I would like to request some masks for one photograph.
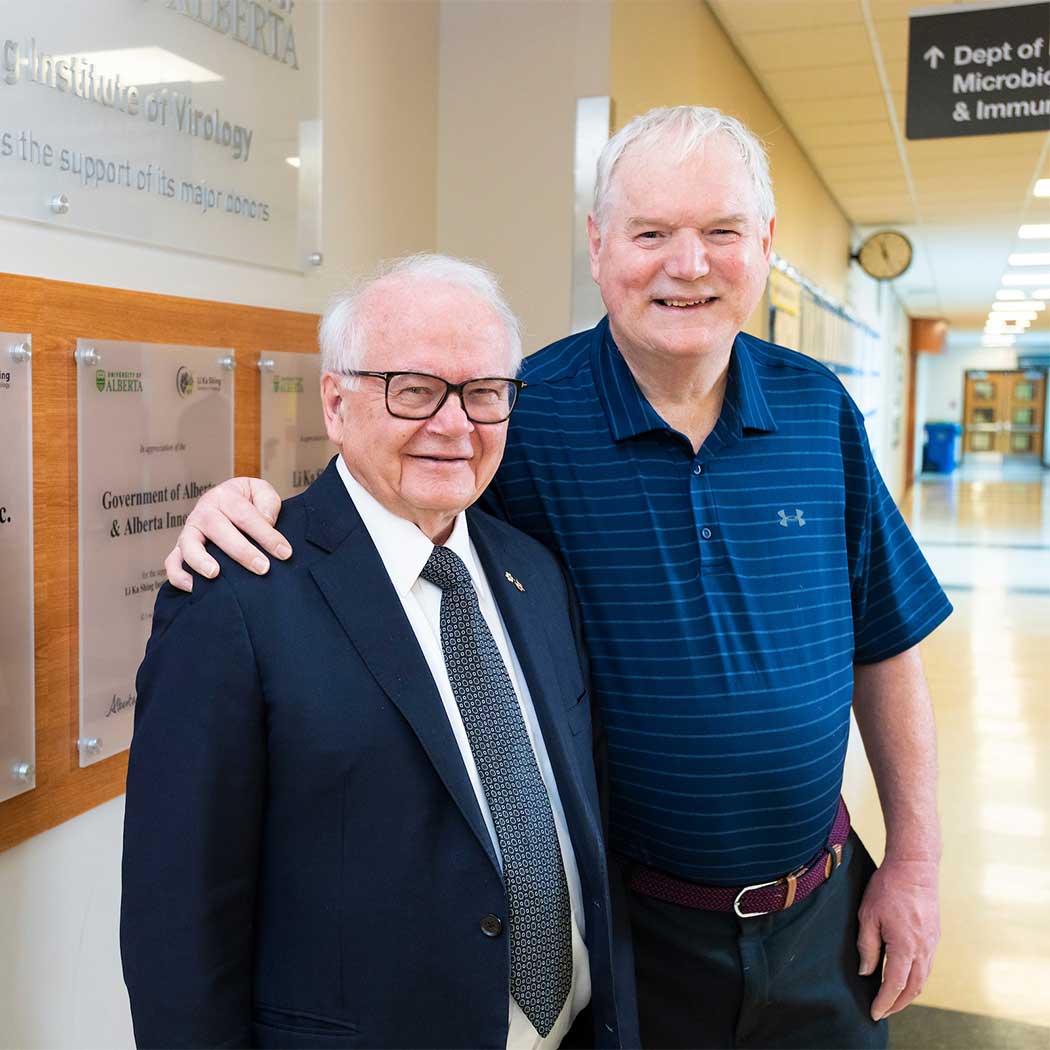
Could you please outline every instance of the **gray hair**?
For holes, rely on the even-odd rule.
[[[361,367],[366,351],[366,327],[362,317],[361,304],[366,294],[380,283],[392,278],[404,278],[465,288],[473,292],[493,309],[505,328],[509,347],[511,376],[516,375],[523,356],[519,322],[503,295],[495,275],[481,266],[448,256],[432,253],[420,253],[385,263],[373,274],[333,298],[318,326],[323,371],[338,373]]]
[[[761,141],[738,120],[712,107],[694,106],[677,106],[654,109],[631,120],[607,142],[598,159],[593,214],[599,228],[604,226],[610,189],[617,164],[625,152],[633,147],[642,150],[652,149],[657,142],[664,144],[670,139],[672,145],[671,158],[679,163],[699,153],[710,136],[721,133],[727,135],[735,144],[751,178],[762,222],[767,224],[776,212],[767,154]]]

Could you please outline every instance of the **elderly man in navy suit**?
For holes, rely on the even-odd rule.
[[[426,1047],[554,1048],[570,1037],[581,1045],[618,1046],[624,1038],[614,990],[610,912],[592,753],[591,723],[573,599],[560,566],[544,547],[500,521],[471,509],[500,463],[510,414],[522,384],[514,377],[522,355],[517,323],[487,271],[432,254],[404,260],[333,304],[321,325],[326,430],[341,452],[306,493],[284,504],[279,525],[296,552],[265,581],[219,554],[223,572],[212,581],[198,576],[191,594],[163,588],[142,668],[128,778],[121,940],[138,1046]]]

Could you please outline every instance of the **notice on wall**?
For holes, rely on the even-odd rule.
[[[0,581],[0,777],[0,802],[35,787],[34,645],[31,385],[31,340],[28,334],[0,333]]]
[[[324,470],[336,449],[326,435],[320,395],[320,355],[282,352],[264,352],[260,360],[261,440],[261,457],[262,477],[273,485],[282,499],[301,493]]]
[[[907,139],[923,139],[1050,130],[1050,3],[1044,3],[953,10],[945,8],[913,13],[910,17],[907,101]]]
[[[156,592],[165,580],[163,560],[172,548],[187,515],[200,495],[233,473],[233,393],[232,350],[79,340],[77,349],[79,556],[80,763],[87,766],[127,748],[132,736],[136,673],[150,633]]]
[[[0,214],[286,269],[302,269],[319,245],[320,157],[318,0],[98,0],[76,4],[63,0],[0,0]]]

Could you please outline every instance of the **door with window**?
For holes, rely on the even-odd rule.
[[[1042,457],[1046,394],[1046,371],[1037,369],[1012,371],[968,371],[965,376],[964,399],[964,427],[963,452],[992,452],[1009,455]]]

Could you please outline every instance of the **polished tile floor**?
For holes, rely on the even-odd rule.
[[[941,773],[940,804],[944,843],[942,878],[942,940],[928,987],[919,1001],[927,1006],[1050,1027],[1050,534],[1050,472],[1035,466],[966,462],[953,476],[923,476],[906,501],[904,512],[956,611],[924,644],[922,650],[937,716]],[[853,733],[844,790],[858,829],[877,858],[885,842],[878,804],[859,740]]]

